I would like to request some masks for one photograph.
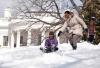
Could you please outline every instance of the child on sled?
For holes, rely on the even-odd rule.
[[[57,48],[58,44],[58,42],[55,36],[53,31],[51,31],[49,32],[49,36],[45,41],[45,48],[44,49],[42,48],[39,49],[46,53],[54,52],[58,50],[58,46]]]

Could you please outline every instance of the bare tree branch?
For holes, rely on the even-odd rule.
[[[21,18],[31,19],[35,20],[44,24],[50,25],[52,27],[56,26],[60,24],[63,24],[64,22],[63,18],[61,16],[60,10],[60,6],[59,6],[57,1],[55,0],[19,0],[17,1],[18,7],[17,5],[17,10],[19,14],[19,16],[22,15],[23,17]],[[45,17],[43,16],[48,17],[49,16],[59,20],[60,21],[55,21],[50,23],[50,22],[45,21],[40,18],[39,18],[36,16]],[[78,7],[74,2],[73,0],[70,0],[71,2],[78,12],[79,12],[79,8]],[[30,27],[32,26],[31,24]],[[84,0],[80,0],[82,1]]]
[[[79,7],[75,4],[73,0],[70,0],[75,9],[79,12],[80,12],[80,11]]]

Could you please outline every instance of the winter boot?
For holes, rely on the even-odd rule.
[[[73,50],[76,50],[77,48],[77,46],[73,46]]]
[[[75,50],[77,49],[77,46],[74,46],[72,43],[71,45],[74,51]]]

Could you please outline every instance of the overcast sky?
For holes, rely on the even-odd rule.
[[[0,0],[0,17],[3,16],[4,10],[5,8],[10,7],[11,7],[11,3],[12,5],[11,1],[13,0]]]
[[[3,16],[4,12],[4,9],[8,7],[12,7],[11,4],[12,6],[12,1],[14,0],[0,0],[0,17]],[[60,0],[63,1],[63,5],[61,6],[65,6],[65,10],[66,9],[66,5],[70,4],[71,6],[71,3],[67,1],[71,1],[69,0]],[[81,0],[74,0],[75,3],[77,3],[77,5],[81,5],[83,4],[79,1]]]

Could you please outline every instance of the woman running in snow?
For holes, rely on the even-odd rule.
[[[62,27],[59,31],[58,36],[59,36],[64,32],[62,31],[66,30],[66,27],[68,31],[67,31],[69,34],[69,38],[68,38],[71,45],[74,51],[75,50],[77,49],[77,44],[81,39],[81,38],[83,35],[83,28],[85,32],[86,30],[87,32],[87,26],[83,20],[77,15],[76,15],[72,12],[67,10],[66,12],[65,10],[64,17],[64,21],[65,21]]]

